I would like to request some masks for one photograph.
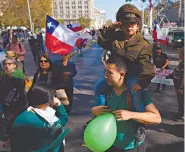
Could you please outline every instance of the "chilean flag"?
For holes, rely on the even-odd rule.
[[[78,23],[74,24],[68,24],[67,27],[72,30],[72,31],[77,32],[81,31],[82,29],[81,25]]]
[[[152,35],[154,40],[159,43],[165,45],[167,45],[167,39],[165,35],[164,36],[164,32],[163,34],[162,31],[160,29],[159,25],[156,23],[154,27],[153,34],[154,35]]]
[[[46,21],[46,47],[53,53],[62,55],[67,54],[69,54],[72,50],[76,42],[76,41],[79,37],[80,36],[76,33],[72,31],[65,26],[61,24],[57,21],[49,16],[47,16]]]

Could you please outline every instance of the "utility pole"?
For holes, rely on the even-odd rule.
[[[178,15],[180,25],[181,27],[182,17],[182,0],[179,0],[179,4]]]
[[[141,0],[142,4],[142,28],[141,32],[143,32],[144,28],[144,2],[146,2],[146,0]]]
[[[32,21],[30,9],[30,5],[29,0],[27,0],[28,10],[29,19],[30,23],[30,28],[32,33],[34,33],[32,23]]]
[[[150,4],[149,9],[149,29],[152,30],[152,25],[153,21],[152,12],[153,11],[152,0],[149,0]]]

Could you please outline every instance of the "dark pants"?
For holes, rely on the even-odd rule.
[[[162,84],[162,89],[165,90],[166,88],[166,84]],[[157,88],[159,91],[160,87],[160,83],[157,83]]]
[[[184,92],[183,94],[179,94],[177,89],[176,91],[178,104],[178,111],[177,115],[180,117],[183,117],[184,115]]]
[[[67,113],[69,114],[70,113],[72,109],[73,97],[73,88],[74,87],[65,89],[65,91],[69,101],[69,105],[66,105],[65,108]]]
[[[79,48],[78,51],[78,58],[82,58],[83,56],[82,52],[82,48]]]
[[[146,149],[147,147],[145,143],[142,144],[136,148],[128,150],[122,150],[118,148],[114,147],[112,147],[108,150],[105,152],[146,152]]]

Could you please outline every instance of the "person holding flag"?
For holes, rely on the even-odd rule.
[[[45,41],[47,49],[51,51],[52,53],[61,55],[68,54],[72,51],[74,46],[75,46],[76,42],[79,37],[79,35],[57,21],[51,17],[49,16],[47,16],[46,21],[46,41]]]

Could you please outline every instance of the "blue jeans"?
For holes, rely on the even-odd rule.
[[[83,54],[82,56],[82,48],[79,48],[78,51],[78,58],[82,58]]]
[[[136,77],[130,77],[128,76],[126,81],[132,100],[132,109],[137,112],[144,112],[145,110],[143,102],[144,98],[143,97],[143,91],[141,90],[136,92],[132,92],[131,90],[132,86],[132,84],[138,84],[138,78]],[[95,86],[94,90],[95,94],[95,105],[97,106],[101,105],[105,105],[106,100],[105,93],[107,88],[110,87],[107,83],[105,79],[106,78],[103,78],[98,81],[98,82]]]

